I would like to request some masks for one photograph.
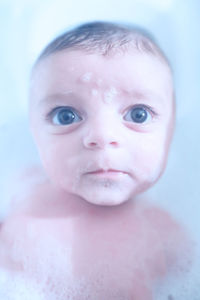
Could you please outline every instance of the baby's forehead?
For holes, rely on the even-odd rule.
[[[89,92],[94,96],[99,91],[103,91],[109,97],[110,95],[114,96],[125,93],[139,97],[144,94],[148,94],[152,89],[154,94],[158,93],[159,98],[159,90],[163,93],[165,88],[167,95],[173,86],[171,73],[168,67],[161,61],[149,54],[142,54],[137,52],[133,53],[126,53],[108,57],[104,57],[98,54],[88,54],[81,51],[60,51],[49,56],[38,63],[33,71],[32,80],[33,84],[31,93],[44,94],[68,93],[70,91],[78,93]]]
[[[141,53],[137,50],[132,51],[128,51],[124,53],[117,53],[111,56],[104,56],[97,53],[88,53],[81,51],[65,51],[67,50],[57,52],[43,59],[33,68],[32,77],[34,77],[34,73],[41,74],[38,75],[52,76],[56,73],[56,76],[69,73],[70,75],[80,77],[79,83],[88,83],[92,81],[94,77],[98,77],[98,83],[101,84],[102,82],[101,74],[105,77],[110,75],[109,80],[113,78],[121,76],[123,71],[126,73],[132,71],[132,75],[134,75],[134,71],[140,68],[143,73],[145,70],[151,71],[150,68],[164,69],[171,75],[171,71],[168,65],[164,62],[160,60],[157,56],[146,53]],[[67,80],[71,79],[68,76]]]

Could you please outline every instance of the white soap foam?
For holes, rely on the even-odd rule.
[[[104,100],[106,103],[110,103],[118,93],[117,89],[114,87],[110,87],[104,94]]]
[[[200,298],[200,277],[199,273],[200,267],[200,257],[197,257],[192,267],[190,266],[188,270],[184,271],[182,269],[180,266],[175,270],[173,272],[170,276],[158,285],[156,289],[155,288],[154,300],[199,300]]]
[[[98,90],[94,89],[93,88],[91,92],[92,96],[97,96],[98,94]]]
[[[81,76],[81,80],[84,82],[90,82],[90,81],[92,77],[92,72],[88,72],[86,73]]]

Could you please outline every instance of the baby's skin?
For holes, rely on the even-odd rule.
[[[25,283],[25,287],[30,286],[26,283],[34,283],[34,290],[41,294],[45,300],[54,299],[63,300],[68,299],[123,300],[153,300],[153,293],[160,279],[159,284],[177,267],[186,247],[186,236],[184,231],[170,215],[159,208],[151,206],[142,200],[138,203],[131,200],[116,206],[99,206],[86,202],[76,196],[68,195],[64,192],[54,187],[47,180],[33,188],[2,226],[0,238],[1,246],[1,267],[11,273],[11,277],[20,276]],[[12,280],[10,286],[12,291]],[[18,292],[17,288],[14,292]]]
[[[65,50],[49,56],[38,63],[33,72],[30,91],[30,124],[46,175],[40,183],[34,185],[26,195],[18,195],[15,199],[22,198],[14,208],[1,228],[1,267],[17,274],[24,274],[25,278],[38,283],[37,288],[45,292],[45,300],[50,299],[49,291],[53,300],[79,299],[106,300],[153,300],[153,291],[159,279],[164,279],[178,262],[186,245],[184,230],[165,211],[138,200],[136,196],[155,184],[164,171],[174,125],[174,110],[173,87],[171,72],[168,65],[159,57],[133,50],[106,57],[96,54]],[[40,177],[40,172],[25,174],[26,178],[30,176]]]

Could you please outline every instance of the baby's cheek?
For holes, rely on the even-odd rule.
[[[77,165],[74,163],[78,160],[75,154],[71,154],[75,152],[73,151],[72,151],[64,145],[63,146],[58,144],[58,145],[52,144],[54,145],[49,145],[48,149],[43,153],[42,154],[42,158],[43,165],[47,174],[53,183],[61,187],[66,188],[71,188],[73,183],[73,175],[76,169],[77,169]]]
[[[145,140],[140,141],[140,146],[135,156],[135,163],[137,163],[137,170],[139,174],[139,176],[146,178],[147,181],[152,181],[154,182],[159,176],[163,169],[164,168],[167,156],[167,150],[165,146],[165,142],[163,138],[155,138],[151,137],[153,138],[148,138],[145,142]]]
[[[45,141],[40,141],[42,142],[37,144],[38,146],[39,153],[42,164],[45,170],[47,175],[51,178],[57,178],[61,175],[58,174],[60,174],[63,167],[62,161],[63,161],[64,154],[62,150],[63,149],[59,147],[55,144],[51,143],[45,143]]]

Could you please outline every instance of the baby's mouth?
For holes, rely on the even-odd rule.
[[[96,176],[97,177],[111,178],[115,177],[114,178],[122,175],[126,175],[129,173],[120,170],[110,169],[106,170],[102,169],[96,169],[98,170],[91,171],[86,173],[86,175]]]

